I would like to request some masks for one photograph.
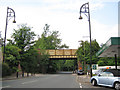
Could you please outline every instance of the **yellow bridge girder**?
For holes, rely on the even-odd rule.
[[[77,58],[76,53],[77,49],[58,49],[54,50],[46,50],[47,52],[50,56],[50,58]]]
[[[46,54],[47,52],[50,56],[50,58],[77,58],[77,57],[76,53],[77,49],[48,49],[50,50],[46,50]],[[40,50],[39,51],[40,53]]]

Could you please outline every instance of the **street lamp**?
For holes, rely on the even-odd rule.
[[[83,16],[82,18],[81,14],[84,13],[88,19],[89,24],[89,28],[90,40],[90,74],[92,78],[92,60],[91,47],[91,30],[90,17],[89,4],[90,3],[86,3],[84,4],[80,7],[80,16],[79,19],[83,19]]]
[[[15,18],[15,11],[11,8],[7,7],[7,11],[6,22],[5,31],[4,44],[4,51],[3,58],[3,62],[5,62],[5,51],[6,41],[6,37],[7,29],[8,21],[12,18],[14,18],[13,23],[16,23]]]

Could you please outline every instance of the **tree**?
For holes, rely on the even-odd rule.
[[[65,44],[62,45],[58,48],[62,49],[64,48],[68,48],[70,47]]]
[[[59,71],[63,71],[65,60],[58,60],[60,61],[56,61],[57,69]]]
[[[114,57],[100,57],[98,62],[97,62],[99,66],[114,66],[115,64],[115,62]]]
[[[40,53],[38,56],[38,62],[37,60],[38,64],[38,66],[39,70],[38,68],[39,73],[47,73],[48,72],[47,69],[48,71],[49,59],[49,55],[45,52],[46,51],[41,49],[39,53]]]
[[[13,39],[8,41],[11,43],[9,44],[14,45],[21,49],[20,54],[20,62],[22,69],[23,73],[24,72],[26,68],[24,64],[26,63],[29,64],[29,62],[26,62],[27,58],[26,56],[27,52],[34,43],[35,43],[34,38],[36,36],[34,32],[31,31],[31,27],[29,27],[25,24],[20,25],[18,26],[18,30],[15,30],[14,28],[14,32],[11,37]]]
[[[85,41],[81,41],[80,46],[78,49],[77,53],[79,60],[84,61],[85,58],[88,64],[90,63],[90,57],[89,59],[90,55],[90,43],[87,41],[83,42]],[[96,40],[92,40],[91,42],[92,50],[91,48],[92,52],[91,50],[92,54],[92,63],[96,63],[97,57],[96,56],[96,52],[100,49],[99,45]]]
[[[28,25],[23,24],[21,25],[20,25],[18,30],[15,30],[14,28],[14,33],[12,35],[12,43],[14,44],[22,50],[22,52],[23,52],[29,49],[31,45],[35,44],[34,43],[34,37],[37,35],[35,33],[31,31],[31,27],[26,26]]]
[[[60,36],[58,31],[50,31],[49,29],[50,25],[46,24],[45,25],[44,29],[43,27],[44,31],[41,36],[41,38],[38,38],[37,42],[36,40],[36,47],[42,49],[46,49],[44,50],[49,49],[55,49],[64,48],[68,48],[70,47],[65,44],[61,45],[62,40],[58,37]]]
[[[37,71],[36,72],[38,61],[37,63],[38,55],[38,51],[33,47],[35,46],[31,46],[29,50],[28,49],[24,55],[25,59],[25,62],[24,60],[23,64],[25,68],[25,72],[29,73],[27,74],[32,73],[36,73]]]
[[[4,50],[6,50],[5,57],[5,61],[9,66],[12,70],[12,72],[16,72],[18,65],[18,64],[20,60],[20,54],[19,54],[21,51],[22,50],[17,47],[13,45],[8,45],[10,44],[6,45],[6,49]]]
[[[74,64],[74,60],[66,60],[65,64],[64,62],[64,67],[66,67],[68,71],[69,71],[73,70]]]
[[[3,46],[4,42],[2,37],[1,36],[1,30],[0,33],[0,46]]]
[[[39,48],[41,52],[42,50],[42,55],[39,56],[39,62],[41,62],[40,66],[41,64],[41,68],[45,68],[44,69],[46,68],[45,72],[46,70],[50,71],[47,69],[47,64],[49,68],[50,65],[52,68],[53,66],[52,71],[56,71],[57,67],[57,65],[55,61],[52,61],[52,63],[49,62],[49,56],[46,52],[45,54],[45,50],[50,49],[55,49],[64,48],[68,48],[68,46],[66,44],[62,45],[61,44],[62,40],[58,37],[60,36],[58,31],[51,31],[49,30],[50,26],[51,25],[45,24],[45,27],[43,28],[44,30],[41,36],[41,38],[38,38],[37,42],[36,40],[36,45],[35,46],[38,50]]]
[[[86,64],[90,64],[90,43],[87,41],[83,42],[85,41],[81,41],[80,46],[77,51],[76,54],[77,52],[78,59],[81,63],[84,62],[84,67],[86,73]],[[96,64],[98,60],[98,58],[96,56],[96,52],[100,49],[99,45],[96,40],[92,40],[91,43],[91,50],[92,60],[92,64]]]

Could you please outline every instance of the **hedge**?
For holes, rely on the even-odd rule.
[[[2,77],[8,76],[12,74],[12,72],[8,64],[6,63],[2,63]]]

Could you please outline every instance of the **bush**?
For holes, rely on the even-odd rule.
[[[2,77],[8,76],[12,74],[11,70],[8,64],[6,63],[2,63]]]

